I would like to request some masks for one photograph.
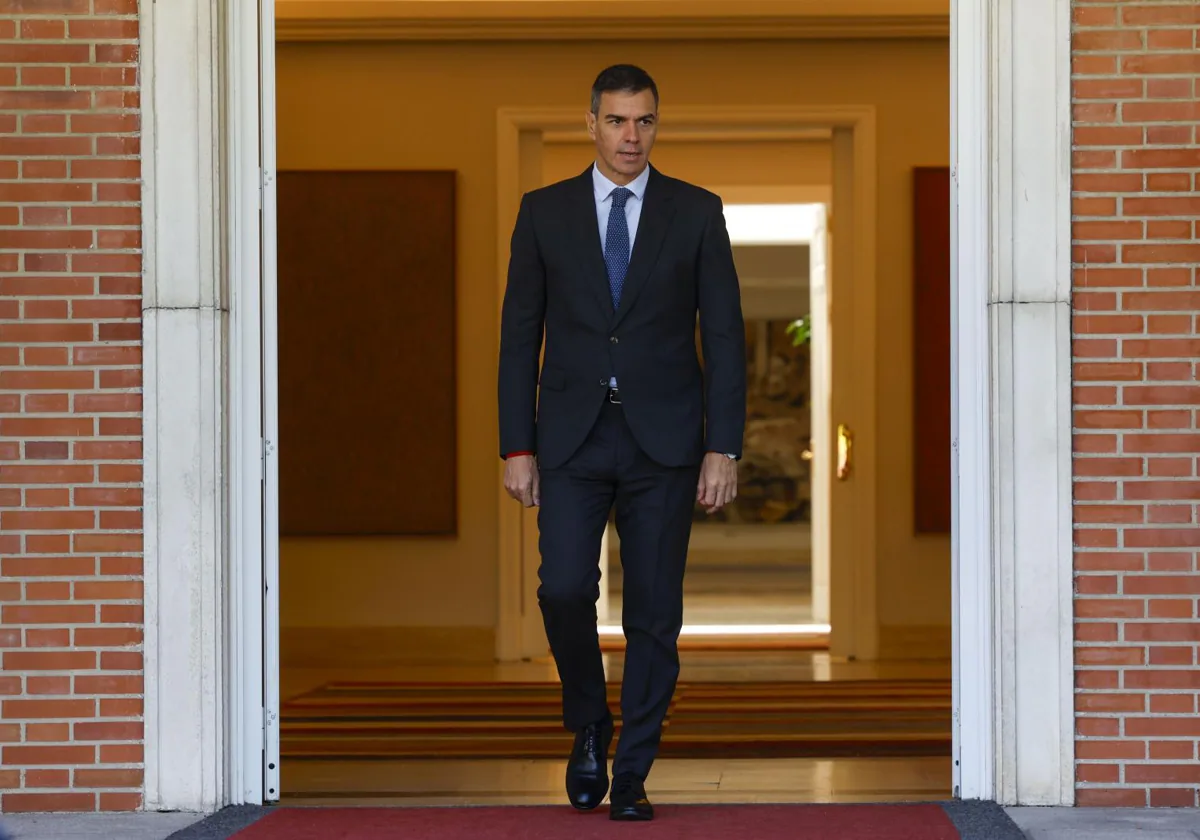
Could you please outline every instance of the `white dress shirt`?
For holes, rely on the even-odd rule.
[[[612,206],[611,193],[620,186],[613,182],[600,172],[595,164],[593,170],[594,196],[597,210],[598,228],[602,253],[605,246],[609,214]],[[625,208],[626,217],[629,233],[631,253],[635,240],[646,187],[651,169],[647,166],[633,181],[625,185],[633,194],[627,201]]]
[[[597,212],[598,228],[602,253],[606,244],[608,221],[612,206],[611,193],[620,186],[609,179],[599,171],[598,166],[593,165],[594,198]],[[625,186],[634,194],[627,199],[624,209],[629,233],[631,256],[635,240],[646,187],[651,169],[647,166],[635,179]],[[615,377],[610,377],[610,387],[617,388],[617,383]]]

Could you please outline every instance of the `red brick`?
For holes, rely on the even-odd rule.
[[[75,693],[89,695],[118,695],[133,694],[140,695],[143,691],[143,679],[139,676],[117,675],[110,675],[92,676],[80,675],[75,678]]]
[[[1123,598],[1099,599],[1086,599],[1077,597],[1075,601],[1076,618],[1141,618],[1144,614],[1144,606],[1142,602]],[[1118,655],[1123,657],[1129,655],[1125,653],[1105,653],[1100,655]]]
[[[1194,716],[1180,717],[1133,716],[1126,719],[1125,724],[1126,734],[1131,737],[1142,738],[1185,737],[1195,738],[1200,736],[1200,720]],[[1161,681],[1165,684],[1149,686],[1147,680],[1141,678],[1138,683],[1142,687],[1168,688],[1167,679]],[[1187,677],[1187,672],[1172,672],[1165,671],[1156,673],[1164,675],[1175,673]],[[1131,677],[1142,677],[1142,672],[1129,672]],[[1186,679],[1178,681],[1186,684]]]
[[[3,794],[2,804],[4,810],[11,813],[32,812],[83,812],[96,810],[96,794],[87,792],[37,793],[10,793]]]
[[[143,808],[143,796],[137,792],[110,792],[100,791],[99,796],[99,811],[137,811]]]
[[[1134,31],[1108,30],[1076,30],[1073,39],[1073,47],[1078,52],[1097,50],[1135,50],[1143,46],[1142,33]],[[1113,79],[1104,81],[1109,84],[1085,84],[1085,80],[1076,80],[1073,86],[1076,99],[1126,99],[1140,96],[1142,92],[1141,84],[1135,80]]]
[[[1200,118],[1200,103],[1194,102],[1159,102],[1127,102],[1122,104],[1121,112],[1125,123],[1189,122]]]
[[[7,720],[26,720],[60,718],[90,718],[95,716],[95,701],[91,700],[71,699],[41,700],[5,700],[2,705],[2,715]]]
[[[1150,788],[1149,807],[1162,808],[1168,807],[1181,808],[1193,808],[1197,806],[1197,790],[1184,788]]]
[[[143,770],[135,768],[107,768],[103,769],[80,769],[75,772],[75,783],[81,787],[100,788],[140,787],[143,783]]]
[[[1076,758],[1080,760],[1102,760],[1145,759],[1146,748],[1143,743],[1130,741],[1078,741],[1076,745]]]
[[[71,771],[66,769],[27,769],[25,773],[25,787],[30,789],[37,788],[66,788],[70,786]]]
[[[1075,804],[1080,807],[1145,807],[1147,803],[1147,794],[1145,790],[1120,788],[1105,789],[1081,787],[1077,790]]]
[[[103,744],[99,745],[100,764],[120,764],[139,763],[144,760],[144,748],[139,744]]]
[[[1196,752],[1194,743],[1175,741],[1154,741],[1149,744],[1150,758],[1154,760],[1191,760]]]
[[[1084,693],[1076,695],[1076,709],[1081,712],[1127,712],[1141,713],[1146,711],[1146,697],[1140,694]]]
[[[1178,665],[1189,666],[1195,664],[1196,657],[1192,648],[1172,646],[1168,647],[1152,647],[1150,650],[1149,665]],[[1180,699],[1173,695],[1162,695],[1158,699],[1163,701],[1175,699]],[[1194,705],[1194,699],[1184,697],[1188,705]],[[1156,708],[1151,711],[1161,711]]]
[[[1120,734],[1120,721],[1114,718],[1081,717],[1077,719],[1077,731],[1080,736],[1094,738],[1110,738]]]
[[[96,748],[91,745],[60,745],[50,746],[36,745],[32,746],[14,745],[5,745],[0,753],[3,763],[8,766],[19,765],[58,765],[69,764],[90,765],[95,764]]]
[[[1143,5],[1127,4],[1122,7],[1121,22],[1128,26],[1160,26],[1200,24],[1200,8],[1192,4],[1178,5],[1152,3]]]
[[[1159,548],[1174,547],[1200,547],[1200,529],[1183,529],[1155,528],[1153,529],[1127,529],[1124,535],[1125,547]]]
[[[143,730],[143,723],[136,721],[106,721],[102,722],[82,722],[74,725],[74,736],[76,740],[92,742],[105,741],[137,741],[142,738]]]
[[[1146,174],[1146,190],[1153,192],[1176,192],[1190,190],[1191,176],[1187,173],[1156,173]]]

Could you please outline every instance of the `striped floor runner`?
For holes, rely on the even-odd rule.
[[[863,681],[831,682],[681,682],[669,712],[660,757],[739,758],[841,756],[949,756],[951,744],[951,685],[945,680]],[[570,750],[571,736],[561,727],[559,685],[552,683],[428,683],[334,682],[284,703],[282,711],[282,754],[290,758],[562,758]],[[619,715],[619,684],[609,684],[610,707]]]

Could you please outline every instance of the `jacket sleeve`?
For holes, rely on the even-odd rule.
[[[501,318],[498,381],[499,433],[500,454],[502,458],[511,453],[536,451],[536,405],[539,361],[544,329],[546,277],[536,238],[528,194],[522,198],[511,240],[510,257]]]
[[[745,332],[739,284],[721,202],[717,199],[707,217],[699,259],[698,296],[700,334],[705,370],[705,451],[742,455],[746,413],[746,363]]]

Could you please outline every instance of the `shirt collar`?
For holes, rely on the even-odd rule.
[[[594,164],[592,170],[594,188],[597,201],[603,201],[609,198],[611,192],[619,186],[600,172],[598,166]],[[631,182],[625,186],[633,193],[636,199],[643,200],[650,173],[650,168],[648,164],[639,175]]]

